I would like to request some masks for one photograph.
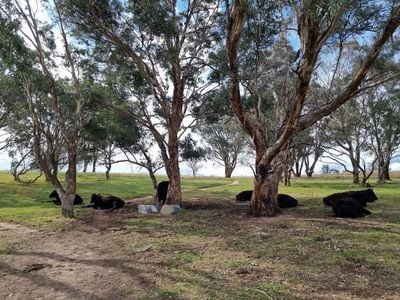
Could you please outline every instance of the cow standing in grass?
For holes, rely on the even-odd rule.
[[[164,205],[166,201],[168,192],[169,182],[170,181],[163,181],[158,184],[157,189],[158,200],[159,204]]]

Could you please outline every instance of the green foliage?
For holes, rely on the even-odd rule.
[[[180,145],[181,149],[181,156],[184,161],[186,160],[190,161],[197,160],[203,160],[205,159],[207,155],[207,151],[204,149],[198,146],[196,148],[196,142],[192,139],[190,135],[189,135],[185,137],[185,138],[181,143]]]
[[[100,149],[105,148],[110,144],[114,144],[122,148],[130,148],[138,141],[138,130],[136,121],[131,117],[126,116],[107,110],[94,111],[90,117],[84,127],[84,132],[85,140],[95,145]]]
[[[199,146],[196,146],[197,142],[192,139],[191,135],[189,135],[184,138],[184,140],[180,142],[181,154],[182,160],[185,161],[192,170],[193,174],[193,176],[196,176],[197,172],[200,167],[200,162],[206,160],[208,156],[208,150]]]
[[[16,32],[19,28],[21,26],[17,20],[10,20],[3,11],[0,11],[0,66],[1,70],[5,65],[7,68],[30,72],[32,69],[32,65],[35,61],[35,53],[26,46],[24,39],[16,34]]]

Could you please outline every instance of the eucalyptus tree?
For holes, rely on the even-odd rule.
[[[128,149],[132,147],[137,143],[139,131],[135,119],[122,115],[117,112],[111,110],[97,109],[97,111],[93,111],[83,128],[83,136],[84,142],[91,145],[91,147],[95,148],[98,154],[98,160],[106,169],[106,180],[110,179],[110,172],[113,165],[122,161],[117,157],[121,149]],[[105,91],[102,96],[111,98],[110,92]]]
[[[371,137],[371,147],[377,158],[378,172],[378,182],[381,183],[391,180],[389,170],[390,162],[400,145],[400,90],[397,82],[386,83],[383,87],[377,88],[373,93],[369,93],[367,115],[371,123],[370,131]]]
[[[260,5],[272,5],[265,2],[237,0],[226,1],[227,29],[226,47],[231,81],[231,101],[233,110],[254,141],[256,152],[256,173],[250,211],[256,216],[273,216],[281,211],[277,202],[278,185],[282,174],[284,154],[287,150],[291,138],[298,132],[304,130],[331,113],[359,93],[382,82],[391,76],[399,76],[388,70],[378,73],[370,71],[371,67],[377,60],[383,48],[389,44],[400,23],[400,7],[389,1],[378,2],[362,1],[296,1],[278,9],[285,13],[279,14],[279,21],[293,19],[300,45],[297,60],[286,61],[286,69],[291,74],[290,81],[294,89],[294,93],[272,100],[261,95],[255,98],[257,111],[252,115],[243,105],[242,100],[244,75],[249,65],[243,65],[243,55],[250,52],[253,57],[259,53],[251,51],[240,52],[242,43],[246,43],[248,48],[257,50],[257,42],[247,43],[248,31],[255,33],[264,33],[260,30],[260,23],[251,20],[266,20],[259,15],[270,10],[269,18],[276,16],[278,10],[273,7],[269,10],[260,9]],[[350,41],[357,43],[362,40],[364,44],[365,54],[358,63],[350,65],[351,72],[344,83],[342,79],[340,87],[334,84],[337,79],[335,68],[341,61],[341,47],[344,41]],[[317,80],[321,73],[321,62],[325,62],[328,56],[324,52],[328,53],[337,60],[331,65],[323,65],[332,68],[319,83],[324,85],[327,91],[325,101],[311,105],[309,97],[310,85]],[[252,65],[255,90],[261,92],[265,86],[263,82],[272,82],[268,75],[269,68],[265,64],[265,50]],[[273,106],[273,114],[267,115],[263,114],[260,108],[264,102]],[[266,31],[258,40],[265,40],[273,45],[272,31]],[[277,36],[286,36],[288,27],[283,24],[278,29]],[[261,44],[268,49],[268,44]]]
[[[69,34],[56,4],[45,1],[31,1],[5,0],[0,8],[1,19],[6,22],[6,26],[2,26],[3,34],[9,34],[11,43],[6,46],[12,54],[13,65],[21,79],[25,94],[25,99],[31,120],[32,144],[36,159],[40,168],[51,182],[61,198],[61,214],[66,217],[74,217],[73,204],[76,191],[76,177],[77,149],[82,123],[83,96],[80,87],[79,70],[77,64],[79,56],[70,42]],[[47,124],[42,120],[40,110],[43,106],[53,115],[56,122],[51,130],[58,131],[62,137],[68,162],[67,175],[66,180],[67,186],[65,190],[56,175],[53,174],[44,154],[42,143],[47,138],[46,133]],[[47,102],[38,108],[36,88],[31,75],[35,72],[40,72],[46,80],[48,93],[39,100]],[[57,48],[55,34],[59,35],[62,50]],[[60,74],[65,74],[65,78],[61,78]],[[48,15],[53,18],[46,17]]]
[[[190,134],[189,134],[180,142],[181,156],[182,159],[188,166],[192,171],[193,177],[196,177],[197,173],[201,167],[201,162],[207,160],[208,154],[208,150],[200,146],[197,146],[197,141],[194,140]]]
[[[199,122],[197,129],[201,136],[203,141],[207,144],[210,150],[210,158],[214,159],[216,162],[224,167],[224,173],[226,178],[230,178],[240,159],[240,155],[244,149],[246,145],[245,133],[242,127],[238,122],[236,117],[220,116],[217,121],[213,122],[205,121]]]
[[[306,130],[297,134],[293,138],[289,146],[290,151],[292,156],[292,171],[295,177],[301,177],[304,170],[307,177],[311,177],[314,173],[316,164],[322,153],[321,137],[317,128],[309,128],[313,130]]]
[[[155,204],[159,203],[157,196],[158,196],[156,172],[165,167],[161,156],[159,152],[156,148],[154,139],[151,133],[143,127],[139,129],[139,138],[135,144],[129,147],[122,147],[121,150],[125,157],[122,161],[128,162],[135,165],[140,168],[147,170],[153,186],[153,199]]]
[[[325,130],[326,139],[331,141],[325,145],[325,153],[324,157],[334,161],[338,164],[342,166],[344,170],[352,175],[352,180],[354,184],[360,183],[360,172],[364,175],[362,179],[363,183],[367,182],[365,166],[367,165],[364,156],[369,152],[370,146],[370,137],[371,133],[370,126],[370,119],[365,116],[366,109],[364,96],[362,95],[346,103],[336,111],[329,116]],[[349,160],[351,168],[347,166]]]
[[[209,91],[210,83],[204,80],[207,68],[208,55],[220,38],[217,25],[221,12],[218,1],[83,1],[62,0],[64,11],[80,33],[82,38],[90,41],[107,44],[110,56],[118,51],[124,55],[124,65],[128,66],[142,79],[142,87],[131,89],[132,107],[129,111],[137,120],[140,125],[145,127],[152,133],[161,153],[170,182],[167,203],[180,203],[182,198],[179,163],[179,140],[186,128],[191,126],[192,122],[188,117],[192,106],[204,92]]]

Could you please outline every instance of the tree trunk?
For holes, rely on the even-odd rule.
[[[168,150],[169,158],[167,167],[168,167],[167,173],[169,178],[169,184],[166,202],[166,204],[181,204],[182,199],[180,170],[179,163],[179,142],[178,133],[181,127],[182,117],[183,89],[184,87],[180,78],[180,73],[178,65],[173,65],[173,79],[174,83],[173,102],[173,110],[169,119],[168,130]]]
[[[313,162],[311,164],[308,158],[306,162],[306,174],[308,178],[311,178],[313,176],[315,169],[316,164],[320,156],[319,152],[314,154]]]
[[[386,181],[385,167],[386,163],[384,159],[382,154],[379,155],[378,168],[378,183],[385,183]]]
[[[62,203],[61,212],[62,216],[66,217],[67,218],[74,218],[74,213],[73,204],[75,197],[75,193],[67,195],[67,193],[62,193],[65,195],[60,194],[59,192],[59,195],[63,195],[60,197]]]
[[[358,171],[354,170],[352,174],[353,182],[353,184],[359,184],[360,182],[360,174],[358,173],[361,173],[357,170]]]
[[[76,146],[77,145],[73,144],[68,146],[68,169],[66,173],[68,175],[66,178],[67,188],[65,192],[60,194],[61,196],[62,214],[64,217],[73,218],[74,214],[73,203],[75,198],[76,192],[76,181],[77,169],[76,165],[77,159]],[[57,191],[58,193],[58,188]]]
[[[93,155],[92,169],[92,173],[96,173],[96,168],[98,157],[97,152],[98,151],[94,150]]]
[[[285,167],[284,176],[284,185],[287,186],[291,186],[291,179],[292,169],[286,168]]]
[[[251,212],[254,216],[258,217],[263,216],[274,216],[282,212],[277,201],[278,191],[278,187],[282,176],[284,164],[281,155],[277,155],[272,161],[270,165],[263,165],[262,160],[258,162],[256,168],[256,174],[254,182],[254,187],[251,202]]]
[[[197,175],[197,166],[193,166],[192,169],[192,176],[195,178]]]
[[[233,168],[229,165],[225,164],[225,178],[231,178],[233,172]]]
[[[389,165],[390,167],[390,162],[388,161],[386,161],[383,168],[383,176],[386,182],[387,181],[391,181],[389,170],[390,170]]]
[[[106,164],[106,170],[105,174],[106,180],[109,180],[110,178],[110,173],[112,166],[112,164],[110,163],[108,164]]]
[[[390,167],[389,169],[390,162],[385,159],[383,157],[379,159],[378,176],[378,183],[384,183],[391,180],[389,171]]]
[[[293,175],[296,177],[301,177],[301,175],[303,167],[303,161],[302,159],[300,163],[298,159],[296,159],[295,164],[295,168],[293,170]]]
[[[170,183],[169,184],[167,197],[166,204],[181,204],[182,199],[181,188],[181,180],[180,175],[179,162],[178,143],[176,143],[175,148],[170,142],[169,149],[169,156],[170,154],[169,167],[170,170],[169,175],[169,179]]]
[[[251,202],[251,212],[254,216],[258,217],[263,216],[274,216],[282,212],[278,204],[277,198],[278,192],[278,187],[282,172],[277,171],[272,173],[263,172],[265,175],[258,173],[255,178],[254,187]],[[258,166],[258,169],[264,167]]]
[[[85,159],[83,165],[83,167],[82,172],[85,173],[87,172],[88,164],[89,164],[89,160]]]
[[[149,175],[151,179],[153,188],[153,201],[154,205],[158,206],[159,202],[158,201],[158,193],[157,184],[157,180],[153,171],[151,170],[149,170]]]

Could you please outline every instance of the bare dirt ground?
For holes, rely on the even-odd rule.
[[[122,210],[113,212],[89,209],[87,216],[61,228],[53,229],[46,228],[38,229],[10,223],[0,223],[0,243],[3,247],[0,253],[0,299],[152,299],[150,293],[146,298],[146,293],[162,286],[158,278],[169,277],[160,257],[164,255],[160,248],[154,248],[148,238],[156,239],[163,245],[169,245],[173,236],[170,232],[154,232],[135,230],[126,225],[127,220],[139,219],[148,220],[137,214],[138,200],[128,202]],[[185,208],[194,210],[207,208],[212,215],[216,228],[230,219],[225,216],[233,215],[238,219],[240,226],[245,226],[249,230],[266,227],[273,223],[280,228],[287,229],[276,223],[286,219],[295,219],[300,217],[316,224],[326,222],[326,218],[319,219],[307,214],[287,213],[277,218],[248,219],[246,215],[246,206],[229,203],[199,203],[187,204]],[[328,290],[323,294],[309,286],[300,285],[292,287],[300,299],[396,299],[396,293],[386,294],[385,287],[370,294],[362,289],[350,290]],[[260,262],[249,269],[240,267],[230,275],[211,270],[206,274],[212,283],[212,276],[237,276],[243,285],[252,280],[264,282],[274,274],[279,274],[279,256],[272,261],[264,262],[269,267],[264,267]],[[326,279],[328,285],[335,282],[341,275],[333,270],[330,279]],[[131,248],[127,246],[130,240],[140,241],[142,238],[144,243]],[[211,239],[209,244],[199,245],[196,251],[203,251],[202,247],[211,247],[215,244]],[[194,293],[189,299],[207,299],[204,295]],[[210,226],[209,220],[199,220],[199,226]],[[157,299],[179,299],[181,298],[168,295]],[[366,279],[368,274],[359,273],[360,281]],[[269,238],[264,233],[260,232],[259,239]],[[168,217],[162,217],[161,222],[168,222]],[[264,299],[273,299],[273,297],[266,295]],[[192,269],[194,278],[197,272]],[[238,228],[232,228],[238,232]]]
[[[126,299],[125,288],[132,285],[145,288],[153,283],[147,280],[142,271],[135,268],[135,254],[131,252],[126,252],[126,248],[121,247],[121,238],[125,233],[122,221],[135,216],[136,206],[129,202],[126,207],[119,212],[112,212],[97,210],[90,211],[86,219],[57,230],[33,229],[18,224],[0,223],[0,239],[9,245],[0,262],[0,299]]]

